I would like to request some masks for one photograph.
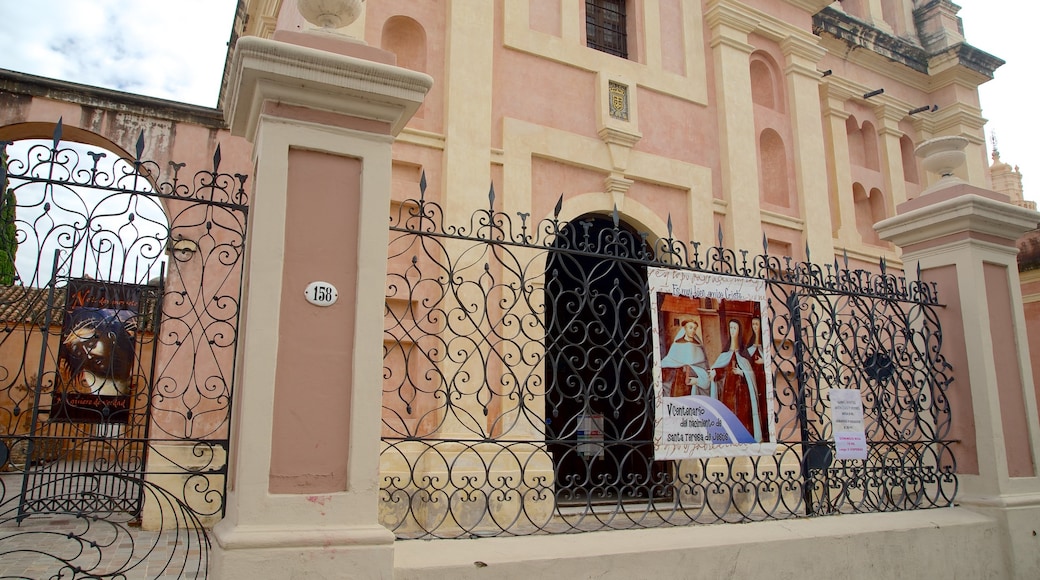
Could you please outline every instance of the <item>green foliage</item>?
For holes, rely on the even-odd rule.
[[[9,188],[6,169],[8,161],[6,151],[0,151],[0,163],[5,169],[2,173],[4,179],[0,183],[0,190],[3,194],[0,204],[0,285],[13,285],[16,276],[15,259],[18,247],[16,226],[15,222],[16,216],[16,197],[13,189]]]

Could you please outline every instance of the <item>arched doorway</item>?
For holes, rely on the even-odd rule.
[[[558,505],[608,503],[666,495],[670,490],[667,463],[653,461],[652,330],[647,290],[646,263],[653,254],[645,239],[627,224],[598,215],[586,215],[561,228],[546,266],[546,441],[555,469],[555,492]]]

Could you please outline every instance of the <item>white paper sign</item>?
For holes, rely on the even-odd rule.
[[[829,389],[830,408],[832,425],[834,434],[836,459],[851,459],[866,460],[868,456],[868,448],[865,435],[864,420],[864,414],[861,393],[858,389]]]

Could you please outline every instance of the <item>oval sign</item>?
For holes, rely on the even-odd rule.
[[[325,307],[333,305],[338,300],[338,292],[332,284],[322,281],[314,281],[307,286],[304,292],[306,300],[313,305]]]

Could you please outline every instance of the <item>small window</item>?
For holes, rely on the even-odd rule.
[[[586,30],[588,47],[624,58],[628,58],[625,0],[586,0]]]

